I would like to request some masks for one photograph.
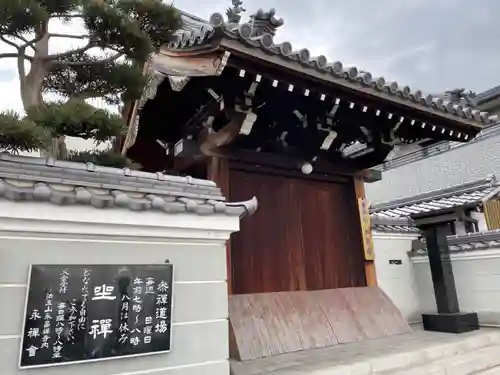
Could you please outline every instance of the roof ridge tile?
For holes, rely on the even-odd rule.
[[[73,204],[90,205],[99,208],[121,207],[136,211],[144,211],[151,210],[174,214],[191,212],[200,215],[221,215],[240,216],[252,214],[258,209],[258,203],[255,197],[247,201],[231,203],[226,202],[220,190],[213,181],[195,179],[191,177],[172,176],[161,173],[151,173],[97,166],[91,163],[77,163],[55,160],[51,158],[41,158],[23,157],[0,154],[0,199],[15,201],[35,201],[48,202],[58,205],[69,205]]]
[[[480,191],[497,186],[496,176],[492,175],[489,175],[484,178],[450,186],[446,188],[434,190],[408,197],[372,204],[370,208],[372,213],[375,213],[386,210],[420,203],[431,202],[438,199],[447,199],[452,198],[457,195],[463,195],[472,193],[476,191]]]

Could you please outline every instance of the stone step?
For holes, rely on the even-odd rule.
[[[378,375],[386,375],[413,374],[417,375],[420,367],[432,374],[439,374],[439,369],[449,361],[459,359],[465,361],[471,358],[472,353],[475,357],[477,353],[484,349],[490,349],[490,347],[500,345],[500,331],[494,331],[487,334],[473,334],[461,336],[456,336],[456,341],[439,344],[430,344],[423,349],[389,355],[372,359],[371,362],[372,373]],[[420,373],[425,374],[428,372],[421,372]],[[499,347],[495,350],[500,350]]]
[[[495,366],[495,367],[482,371],[476,373],[473,375],[500,375],[500,366]]]
[[[421,331],[409,334],[367,341],[362,343],[341,345],[334,347],[282,355],[245,363],[246,367],[237,367],[238,372],[232,368],[233,374],[238,375],[396,375],[500,375],[500,368],[498,373],[493,372],[495,367],[500,365],[500,330],[492,329],[486,329],[465,334],[457,335]],[[481,374],[488,369],[491,373]]]
[[[490,345],[465,352],[444,357],[437,359],[430,363],[420,366],[408,366],[405,368],[401,368],[388,372],[380,373],[380,375],[464,375],[484,375],[484,371],[494,370],[495,366],[500,366],[500,344],[490,344]],[[488,375],[494,375],[495,371],[490,374],[486,373]],[[373,374],[378,374],[375,370]],[[500,370],[497,374],[500,375]]]

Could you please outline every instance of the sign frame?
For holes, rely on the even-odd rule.
[[[370,214],[369,209],[369,204],[366,198],[359,197],[357,201],[358,205],[358,209],[360,222],[361,232],[361,237],[364,255],[364,259],[368,261],[374,261],[375,257],[374,251],[374,247],[372,233],[372,227]]]
[[[174,308],[175,298],[174,286],[175,282],[175,266],[167,260],[165,263],[155,263],[133,264],[118,263],[100,264],[93,264],[89,263],[75,264],[66,263],[56,264],[29,263],[24,309],[21,337],[18,358],[18,370],[25,370],[74,365],[99,362],[114,360],[118,360],[158,355],[170,353],[172,351],[173,331],[174,324],[172,320]],[[129,354],[90,359],[77,360],[62,362],[23,366],[22,364],[25,336],[26,322],[27,320],[31,281],[33,268],[37,266],[41,267],[46,266],[65,268],[65,266],[72,267],[90,267],[102,266],[115,267],[124,267],[131,266],[135,267],[162,266],[169,266],[171,269],[172,281],[170,287],[171,298],[170,320],[169,349],[167,350],[156,351],[150,352]]]

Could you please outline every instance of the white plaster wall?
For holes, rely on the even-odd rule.
[[[134,212],[118,209],[98,210],[91,207],[60,207],[43,203],[16,203],[0,201],[0,302],[0,375],[19,375],[27,372],[18,370],[18,361],[26,290],[30,263],[69,264],[162,264],[168,258],[175,267],[172,353],[124,359],[117,359],[84,364],[70,365],[28,370],[30,375],[88,375],[201,375],[229,375],[228,354],[228,311],[225,239],[239,227],[239,217],[201,217],[194,215],[172,215]]]
[[[418,237],[413,234],[390,234],[374,232],[373,235],[375,258],[375,264],[378,284],[391,299],[400,310],[407,321],[414,322],[421,320],[421,307],[415,284],[413,265],[409,258],[407,253],[411,250],[411,242]],[[400,265],[389,264],[389,260],[401,260],[402,264]]]
[[[467,234],[466,227],[465,228],[465,223],[462,221],[455,221],[455,229],[456,235],[463,235]]]
[[[491,151],[500,149],[500,135],[480,139],[435,156],[427,158],[383,172],[383,179],[377,182],[365,184],[366,194],[369,200],[374,203],[391,201],[397,199],[416,195],[484,178],[489,175],[500,176],[500,153]]]
[[[477,312],[482,325],[500,325],[500,248],[452,254],[452,262],[455,280],[460,306],[463,312],[472,311]],[[422,304],[422,310],[435,313],[436,309],[435,299],[432,284],[429,262],[426,256],[419,256],[412,259],[418,296]]]
[[[472,219],[477,220],[478,222],[478,226],[479,232],[484,232],[488,231],[488,229],[484,213],[478,212],[471,212],[470,214]]]

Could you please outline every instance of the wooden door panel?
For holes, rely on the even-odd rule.
[[[308,290],[341,288],[366,285],[364,274],[364,264],[359,224],[353,192],[349,185],[318,182],[311,184],[301,180],[299,187],[300,207],[302,218],[302,234],[305,247],[304,253],[307,254],[305,262]]]
[[[302,263],[302,259],[296,260],[295,254],[301,252],[300,224],[294,231],[298,224],[292,217],[299,217],[294,208],[297,204],[296,188],[280,178],[269,178],[265,175],[249,174],[238,172],[231,172],[231,200],[243,200],[254,195],[259,199],[259,209],[253,216],[242,221],[240,231],[232,236],[232,252],[231,256],[232,264],[234,293],[270,292],[277,291],[295,290],[299,288],[300,276],[294,276],[294,265]]]
[[[255,194],[259,202],[259,208],[254,216],[242,220],[240,231],[232,236],[231,256],[233,294],[304,290],[311,290],[359,286],[365,286],[363,254],[353,184],[331,183],[231,170],[230,175],[230,199],[234,201],[247,199]]]

